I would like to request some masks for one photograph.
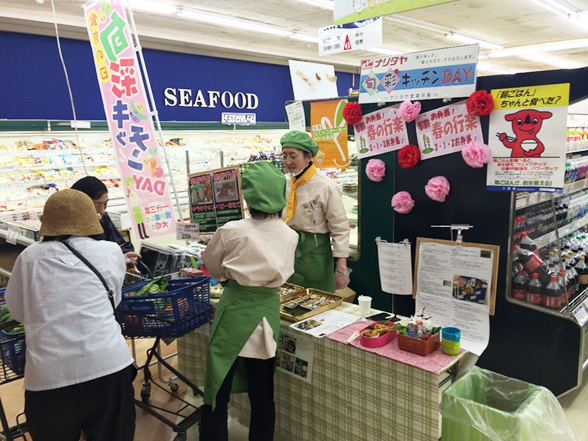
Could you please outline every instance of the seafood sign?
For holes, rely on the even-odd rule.
[[[136,57],[124,8],[120,2],[96,2],[84,5],[86,22],[105,112],[122,180],[127,206],[133,222],[135,235],[142,239],[174,233],[176,228],[167,180],[164,174],[144,84],[141,75],[141,68]]]

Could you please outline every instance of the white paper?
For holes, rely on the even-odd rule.
[[[333,65],[328,65],[289,60],[290,73],[295,100],[322,99],[334,98],[338,97],[337,87],[337,83],[329,80],[327,75],[334,79],[335,74]]]
[[[314,341],[312,337],[289,330],[287,326],[281,325],[277,355],[277,368],[297,378],[309,383],[311,382],[314,353]]]
[[[488,310],[482,305],[473,304],[449,298],[442,298],[438,296],[421,293],[417,293],[415,306],[417,312],[424,311],[424,316],[430,316],[434,326],[449,327],[458,327],[461,331],[461,348],[480,356],[487,347],[489,340],[490,327]]]
[[[306,126],[305,116],[302,101],[296,101],[285,106],[287,114],[289,123],[289,128],[291,131],[294,130],[305,132]]]
[[[16,239],[18,235],[19,229],[17,226],[13,225],[9,225],[9,226],[8,230],[6,234],[6,239],[5,239],[7,243],[16,245]]]
[[[580,326],[583,326],[588,320],[588,299],[581,304],[576,307],[573,311],[573,313],[577,320]]]
[[[292,324],[290,327],[315,337],[322,338],[356,321],[361,317],[334,310],[329,310],[305,320]]]
[[[412,295],[413,291],[412,280],[411,255],[410,245],[406,244],[400,244],[377,241],[378,253],[379,269],[382,291],[393,294],[408,295]]]
[[[420,242],[419,259],[417,271],[417,284],[416,288],[417,294],[421,292],[449,299],[454,298],[465,302],[481,304],[489,311],[491,298],[494,255],[494,251],[486,249],[428,242]]]
[[[199,240],[200,236],[199,231],[199,225],[192,223],[177,223],[176,226],[176,236],[177,240]]]
[[[359,21],[343,25],[335,25],[319,28],[318,34],[319,38],[319,55],[321,56],[361,49],[382,45],[382,17],[369,20]]]
[[[416,310],[419,314],[424,309],[424,316],[430,316],[434,325],[456,327],[461,330],[461,347],[479,356],[487,347],[489,340],[489,313],[491,302],[494,251],[483,248],[450,245],[431,242],[420,242],[419,259],[417,270],[416,303]]]

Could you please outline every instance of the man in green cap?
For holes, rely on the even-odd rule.
[[[227,408],[231,392],[249,392],[251,407],[250,440],[261,441],[273,441],[275,421],[275,412],[273,380],[279,331],[280,307],[278,288],[294,273],[294,256],[299,236],[281,220],[281,213],[286,204],[284,175],[273,165],[267,162],[257,162],[250,165],[242,176],[242,190],[251,218],[230,222],[219,228],[209,243],[202,257],[204,263],[214,278],[229,278],[218,306],[210,333],[207,356],[204,403],[200,424],[200,439],[208,441],[228,441]]]
[[[282,160],[289,175],[286,192],[288,199],[285,215],[285,222],[300,235],[296,253],[295,273],[287,282],[309,288],[314,288],[331,293],[348,285],[350,272],[347,268],[347,259],[349,251],[349,224],[344,207],[340,190],[335,181],[318,172],[312,158],[317,155],[319,148],[315,141],[305,132],[293,131],[284,135],[280,140],[282,147]],[[333,258],[337,260],[336,271]],[[331,249],[331,239],[333,244]]]

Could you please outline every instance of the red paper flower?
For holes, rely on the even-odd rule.
[[[347,123],[353,125],[359,122],[362,118],[362,112],[361,105],[356,102],[349,102],[345,104],[342,112],[343,116]]]
[[[494,103],[492,95],[488,93],[484,90],[480,90],[471,94],[467,101],[466,106],[468,113],[473,114],[476,116],[482,116],[487,115],[491,113],[494,107]]]
[[[418,163],[420,159],[420,151],[418,147],[414,145],[409,144],[400,149],[398,153],[398,161],[401,167],[406,169],[415,167]]]

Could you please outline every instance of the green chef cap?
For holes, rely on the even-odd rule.
[[[299,131],[292,131],[282,136],[280,142],[283,148],[288,148],[286,147],[295,148],[301,150],[305,152],[311,153],[313,158],[317,155],[319,148],[317,144],[307,133]]]
[[[254,209],[260,211],[267,213],[278,213],[285,207],[287,202],[285,194],[286,186],[286,180],[284,174],[275,166],[268,162],[259,161],[251,164],[242,175],[242,193],[248,205]]]

